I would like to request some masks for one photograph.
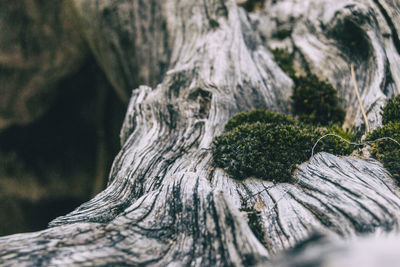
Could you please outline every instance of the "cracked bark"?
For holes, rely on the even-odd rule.
[[[389,5],[399,11],[399,7],[389,1],[334,1],[265,1],[264,10],[249,15],[233,1],[147,1],[75,0],[75,7],[82,20],[83,30],[93,53],[114,87],[123,98],[125,88],[132,85],[137,74],[154,87],[142,86],[133,90],[121,133],[122,148],[111,169],[107,188],[74,211],[51,222],[49,229],[39,232],[14,235],[0,238],[0,260],[7,265],[194,265],[273,265],[275,256],[310,238],[315,231],[341,238],[382,231],[395,231],[399,229],[400,211],[399,189],[379,162],[353,157],[338,157],[325,153],[318,154],[298,167],[293,184],[281,183],[277,184],[252,178],[241,181],[234,180],[213,164],[209,149],[215,136],[221,133],[227,120],[236,113],[256,108],[266,108],[287,114],[293,82],[277,66],[267,46],[288,45],[302,55],[297,63],[299,70],[306,64],[312,71],[329,80],[339,88],[342,104],[347,110],[347,125],[358,126],[362,120],[359,110],[352,105],[356,102],[349,74],[349,61],[358,61],[357,78],[370,121],[375,126],[380,124],[379,108],[387,97],[399,92],[396,58],[400,57],[391,38],[398,22],[393,12],[385,8]],[[344,21],[360,32],[366,53],[343,48],[343,40],[331,37],[332,29],[345,30]],[[251,207],[258,212],[257,220],[264,234],[255,236],[241,207]],[[273,33],[288,22],[294,30],[288,40],[276,40]],[[291,265],[295,262],[277,259],[278,263]],[[389,26],[386,16],[391,16],[392,22]]]

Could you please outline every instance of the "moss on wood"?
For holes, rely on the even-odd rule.
[[[400,95],[389,100],[387,104],[382,108],[382,116],[383,126],[376,129],[366,137],[368,141],[376,140],[382,138],[384,138],[372,144],[371,153],[373,157],[382,162],[384,166],[400,184],[400,145],[394,141],[400,142]],[[386,139],[388,137],[394,140]]]
[[[334,123],[342,125],[345,117],[345,112],[343,108],[339,106],[338,98],[336,89],[328,82],[319,80],[318,77],[312,74],[305,76],[295,77],[295,85],[294,92],[292,96],[293,102],[293,113],[298,115],[300,120],[305,122],[323,125],[328,125]]]
[[[240,208],[240,211],[246,214],[248,224],[250,228],[258,240],[265,246],[267,246],[267,244],[265,236],[265,232],[263,228],[262,221],[261,212],[252,207],[245,207],[247,206]]]
[[[321,127],[316,127],[296,121],[289,117],[267,111],[258,110],[240,114],[234,117],[228,123],[227,131],[220,136],[215,138],[213,148],[213,157],[217,166],[222,168],[226,171],[234,178],[242,180],[248,177],[257,177],[266,180],[281,182],[290,182],[297,165],[305,161],[310,157],[312,149],[315,143],[320,137],[329,133],[335,133],[335,130]],[[324,151],[335,154],[342,155],[349,155],[352,151],[352,147],[336,137],[332,136],[328,136],[317,146],[315,152]]]
[[[261,122],[279,125],[286,125],[290,124],[293,125],[297,123],[293,118],[280,114],[263,109],[258,109],[247,112],[240,113],[231,118],[225,126],[225,132],[230,131],[242,124],[246,123],[250,123]]]
[[[337,90],[327,81],[322,81],[315,75],[311,73],[307,73],[306,75],[297,75],[293,65],[294,54],[285,49],[276,49],[272,50],[276,61],[283,71],[287,73],[290,78],[292,78],[295,84],[292,97],[292,111],[298,118],[300,120],[304,122],[322,125],[339,124],[343,123],[345,116],[345,111],[339,104]]]
[[[296,72],[293,67],[293,60],[294,56],[292,52],[291,54],[287,49],[275,48],[277,49],[272,49],[271,51],[274,56],[275,61],[276,61],[279,66],[288,76],[292,78],[296,77]]]
[[[397,96],[389,100],[387,104],[382,108],[382,114],[381,112],[382,117],[382,121],[383,125],[390,124],[388,123],[394,122],[400,122],[400,95]]]
[[[371,153],[374,158],[382,162],[384,166],[400,184],[400,146],[395,142],[391,140],[387,139],[382,139],[372,144]],[[385,125],[376,129],[366,137],[368,141],[372,141],[381,138],[389,137],[398,142],[400,142],[400,122],[390,122]]]
[[[262,0],[248,0],[244,2],[239,4],[241,6],[248,12],[255,12],[259,10],[263,7],[264,3],[264,1]]]
[[[292,32],[292,29],[280,29],[276,31],[273,36],[279,39],[279,40],[283,40],[291,36]]]

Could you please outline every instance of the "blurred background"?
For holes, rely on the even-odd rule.
[[[103,71],[91,53],[82,31],[81,23],[70,1],[58,0],[9,0],[0,2],[0,236],[16,233],[34,231],[46,228],[49,221],[72,210],[89,199],[104,188],[113,159],[120,149],[119,140],[119,132],[124,116],[127,100],[114,90]]]

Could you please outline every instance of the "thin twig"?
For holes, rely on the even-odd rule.
[[[336,134],[326,134],[318,139],[312,148],[312,152],[311,157],[315,156],[314,155],[314,150],[317,144],[324,138],[328,136],[333,136],[337,137],[341,139],[345,142],[351,145],[359,146],[363,146],[367,144],[374,143],[381,140],[390,140],[394,142],[400,146],[400,143],[394,139],[390,137],[384,137],[369,141],[362,142],[358,143],[355,143],[351,142],[344,138]]]
[[[367,116],[364,108],[362,103],[356,79],[354,69],[354,65],[355,64],[351,63],[351,74],[354,87],[356,94],[360,107],[363,117],[365,123],[366,133],[369,133],[369,125]]]

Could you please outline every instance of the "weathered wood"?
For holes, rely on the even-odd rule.
[[[308,68],[323,79],[328,79],[338,90],[341,102],[347,111],[345,124],[349,127],[363,124],[362,116],[352,84],[350,70],[350,64],[354,63],[358,84],[371,127],[379,125],[380,121],[379,110],[386,98],[400,93],[399,66],[399,51],[400,45],[397,28],[399,7],[394,1],[376,0],[365,0],[361,1],[341,0],[332,2],[328,0],[303,1],[286,0],[282,1],[266,1],[266,6],[261,14],[251,17],[253,22],[263,35],[267,45],[271,47],[280,47],[285,46],[296,52],[296,58],[298,69]],[[276,32],[291,29],[291,35],[282,40],[277,37]]]
[[[167,6],[159,1],[145,1],[147,2],[125,0],[119,1],[92,1],[70,0],[75,3],[76,10],[80,17],[82,28],[92,52],[103,69],[114,88],[124,101],[128,102],[130,91],[139,84],[144,84],[155,86],[160,83],[169,63],[174,30],[167,30]]]
[[[397,31],[382,12],[387,7],[383,3],[368,1],[267,1],[263,12],[249,15],[233,1],[166,1],[162,3],[131,1],[75,0],[78,12],[83,17],[86,33],[94,53],[117,90],[130,83],[127,77],[136,74],[134,70],[142,70],[150,83],[164,73],[161,83],[154,88],[141,86],[133,91],[121,133],[122,148],[111,170],[107,189],[74,211],[50,223],[50,229],[35,233],[14,235],[0,238],[0,261],[10,265],[107,265],[211,265],[268,265],[274,257],[310,237],[315,230],[341,238],[379,231],[398,231],[400,218],[400,191],[390,176],[378,162],[356,157],[338,157],[325,153],[318,154],[299,167],[293,184],[283,183],[275,184],[257,179],[234,180],[214,165],[209,151],[213,138],[222,132],[225,123],[234,113],[264,107],[287,114],[293,82],[277,66],[267,46],[288,44],[298,52],[297,67],[299,71],[306,65],[319,76],[327,78],[339,88],[341,100],[347,111],[348,126],[359,125],[362,121],[359,109],[353,106],[356,101],[349,72],[350,61],[357,62],[357,78],[370,122],[376,126],[380,121],[379,109],[386,98],[399,92],[395,62],[399,55],[395,47],[394,32],[387,36],[387,30]],[[339,40],[328,34],[333,29],[342,30],[343,21],[348,21],[363,37],[360,41],[367,51],[348,51]],[[170,55],[168,71],[157,68],[152,73],[152,66],[159,64],[158,54],[141,55],[131,62],[132,54],[143,53],[149,47],[159,50],[161,61]],[[290,21],[293,31],[289,40],[278,40],[273,37],[279,27]],[[246,212],[239,212],[242,207],[250,207],[258,214],[252,223],[258,225],[260,232],[250,229]],[[130,45],[121,45],[122,39],[133,33],[136,39],[127,41]],[[146,11],[156,9],[143,19],[139,14],[142,8]],[[165,21],[165,28],[156,23],[153,29],[151,21]],[[142,24],[141,31],[132,31]],[[143,37],[152,32],[151,38]],[[120,33],[126,28],[128,33]]]

